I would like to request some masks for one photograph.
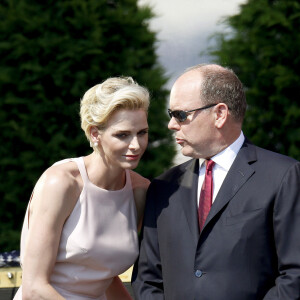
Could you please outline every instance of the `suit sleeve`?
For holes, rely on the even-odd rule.
[[[157,228],[157,212],[156,201],[159,197],[159,193],[156,193],[157,187],[155,181],[151,183],[151,184],[148,190],[144,219],[143,223],[139,258],[135,264],[132,279],[132,285],[135,297],[136,300],[163,300],[164,296],[162,270],[160,258]]]
[[[288,299],[293,300],[300,299],[300,188],[300,163],[298,162],[289,169],[283,179],[275,199],[273,217],[274,236],[278,260],[278,277],[276,278],[275,285],[268,291],[263,300],[284,300]]]

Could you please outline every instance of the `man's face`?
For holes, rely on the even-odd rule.
[[[195,158],[208,158],[216,154],[214,150],[214,146],[216,143],[217,134],[216,136],[214,107],[189,113],[187,119],[180,123],[176,118],[172,117],[168,125],[169,129],[174,131],[176,142],[182,147],[181,151],[183,155]],[[200,98],[200,89],[202,80],[201,75],[198,71],[192,70],[182,75],[176,82],[171,90],[170,99],[170,108],[172,111],[179,110],[193,110],[204,106],[204,105]]]

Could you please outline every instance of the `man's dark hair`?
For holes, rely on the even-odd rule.
[[[216,103],[225,103],[228,107],[233,118],[237,121],[242,122],[244,118],[246,110],[247,105],[246,98],[243,86],[241,82],[234,72],[234,71],[228,68],[217,65],[201,64],[202,65],[197,65],[186,70],[186,72],[193,70],[199,70],[203,76],[203,80],[200,91],[200,98],[203,105],[206,105]]]

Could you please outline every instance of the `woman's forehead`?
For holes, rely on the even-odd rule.
[[[125,127],[143,126],[147,127],[148,126],[147,119],[147,114],[145,110],[144,109],[132,110],[125,109],[121,109],[113,113],[111,117],[109,119],[107,123],[107,128],[111,127],[115,129],[121,129]]]

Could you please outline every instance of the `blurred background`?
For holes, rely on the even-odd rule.
[[[149,147],[136,171],[151,179],[171,166],[184,160],[174,145],[172,134],[167,128],[168,118],[166,113],[169,91],[175,79],[186,68],[199,63],[215,62],[232,68],[244,84],[247,96],[248,108],[243,131],[251,141],[262,147],[300,159],[300,112],[299,101],[300,75],[300,4],[298,0],[188,0],[184,1],[174,0],[47,0],[43,1],[27,0],[6,0],[0,2],[0,121],[1,142],[0,149],[0,252],[18,249],[21,228],[26,207],[34,184],[44,170],[55,162],[64,158],[88,155],[91,149],[80,127],[79,104],[81,98],[87,89],[111,76],[132,76],[138,83],[147,87],[151,93]]]

